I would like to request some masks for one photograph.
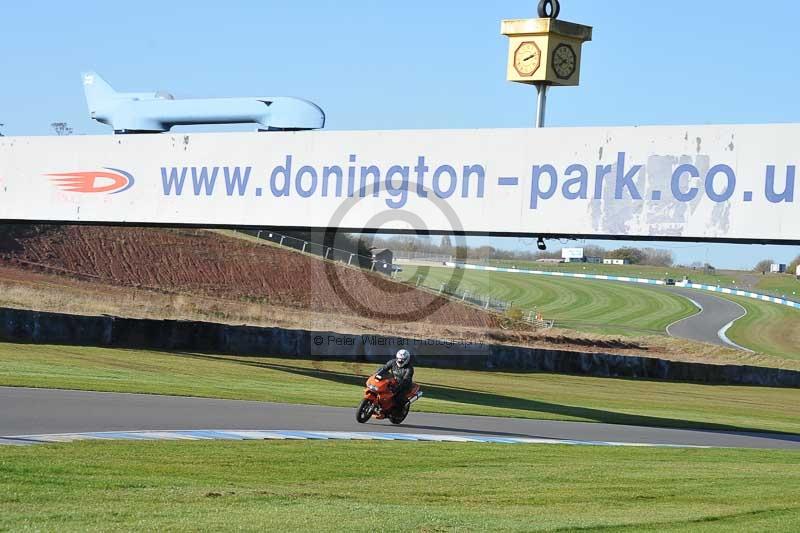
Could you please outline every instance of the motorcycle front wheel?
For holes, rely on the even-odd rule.
[[[362,424],[367,422],[371,418],[374,408],[374,406],[370,400],[364,399],[360,404],[357,410],[356,417],[357,422]]]

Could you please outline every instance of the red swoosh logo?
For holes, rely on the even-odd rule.
[[[84,172],[54,173],[47,175],[51,177],[51,181],[61,189],[68,192],[88,193],[120,192],[133,184],[131,175],[124,175],[115,172],[99,171],[86,171]]]

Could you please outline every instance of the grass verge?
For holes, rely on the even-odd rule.
[[[0,448],[0,530],[186,530],[421,531],[488,530],[520,531],[594,528],[615,530],[788,531],[800,530],[800,453],[784,451],[602,448],[592,447],[366,442],[83,442],[74,444]]]
[[[459,287],[478,294],[511,301],[522,309],[538,309],[547,318],[555,319],[558,326],[610,335],[636,335],[645,332],[664,333],[667,325],[696,313],[696,309],[684,297],[648,287],[620,283],[569,278],[550,278],[532,275],[473,271],[466,271]],[[748,312],[747,316],[736,321],[727,336],[741,346],[767,356],[800,361],[800,311],[768,302],[714,293],[718,297],[730,299],[742,305]],[[426,286],[437,288],[449,279],[452,270],[440,268],[430,268],[424,282]],[[800,283],[786,276],[773,276],[766,279],[788,284]],[[402,275],[413,281],[415,271],[410,269]]]
[[[553,278],[526,274],[471,271],[462,271],[463,276],[458,287],[459,291],[467,290],[476,295],[504,300],[525,311],[536,309],[549,319],[555,319],[560,327],[590,330],[603,334],[618,334],[639,335],[643,332],[648,333],[666,334],[666,328],[669,324],[695,314],[697,310],[687,299],[664,291],[624,283],[566,278]],[[428,287],[437,290],[453,276],[453,269],[421,267],[417,269],[409,268],[403,273],[404,279],[415,282],[417,276],[427,270],[423,283]]]
[[[800,297],[800,280],[792,273],[788,274],[777,274],[761,275],[756,287],[756,291],[765,293],[778,295],[782,297],[797,301]]]
[[[664,427],[706,428],[737,431],[775,431],[800,434],[800,390],[733,386],[718,386],[639,380],[610,379],[548,374],[452,370],[418,368],[416,376],[426,395],[413,409],[426,412],[628,424]],[[378,365],[338,362],[185,354],[113,349],[33,345],[0,344],[0,385],[181,395],[351,407],[357,405],[363,391],[364,378]]]
[[[740,345],[764,354],[796,360],[800,360],[800,311],[786,306],[740,297],[718,294],[714,294],[733,301],[739,304],[747,310],[747,315],[737,320],[726,334],[730,339]]]

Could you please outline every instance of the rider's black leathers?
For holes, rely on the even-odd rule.
[[[401,398],[406,402],[406,396],[413,386],[414,367],[410,361],[404,367],[398,366],[396,359],[392,359],[379,369],[377,373],[385,378],[389,373],[397,380],[398,384],[394,391],[395,398]]]

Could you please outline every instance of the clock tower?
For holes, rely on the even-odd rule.
[[[581,51],[583,43],[592,40],[592,27],[559,20],[560,4],[558,0],[541,0],[538,7],[539,18],[504,20],[501,24],[501,33],[509,37],[509,47],[507,67],[507,81],[536,85],[539,90],[539,100],[540,114],[536,125],[544,125],[544,108],[547,86],[578,86],[580,78]]]

